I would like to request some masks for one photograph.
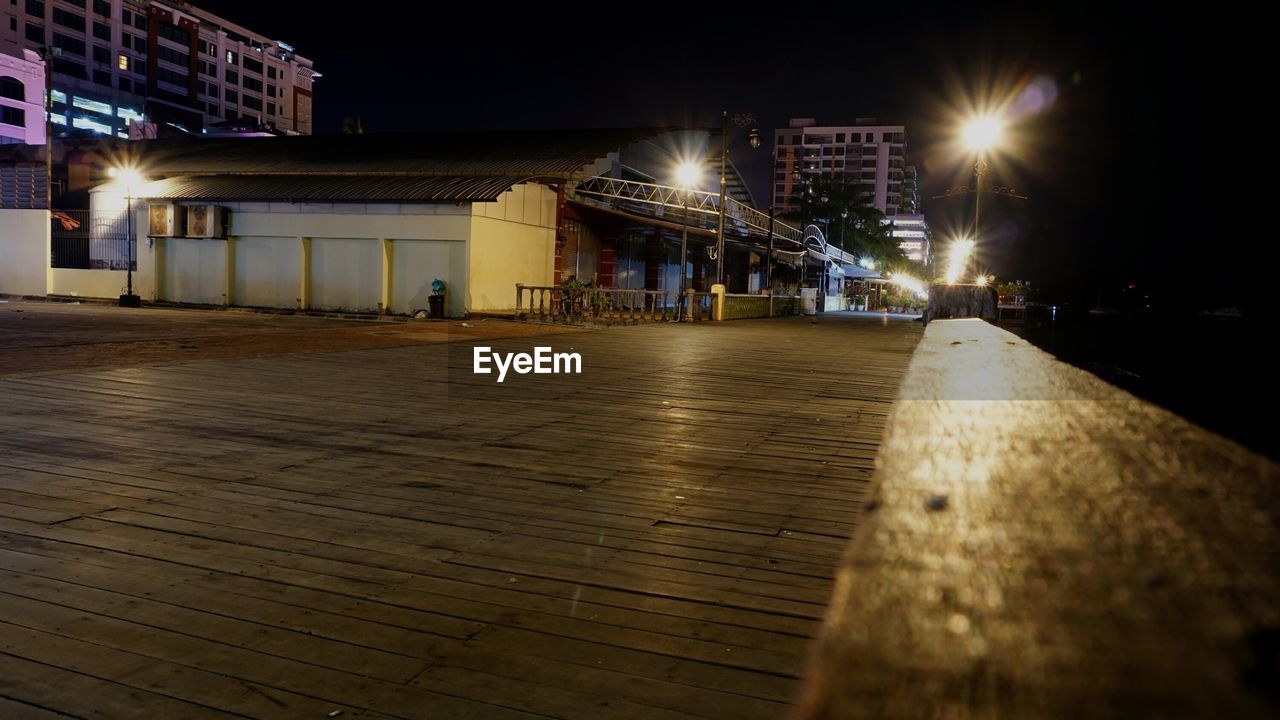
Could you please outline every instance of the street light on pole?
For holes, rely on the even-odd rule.
[[[975,170],[976,174],[974,240],[981,240],[980,209],[984,178],[988,169],[987,152],[999,143],[1003,130],[1003,122],[994,116],[980,116],[969,121],[963,129],[963,140],[968,149],[976,154]]]
[[[126,243],[128,256],[127,269],[127,292],[119,297],[119,307],[140,307],[140,297],[133,292],[132,277],[134,261],[133,247],[134,243],[132,198],[136,188],[141,182],[141,175],[136,169],[127,167],[114,167],[109,169],[109,175],[125,188],[126,196]]]
[[[848,217],[849,213],[848,207],[846,206],[840,210],[841,222],[840,240],[839,245],[842,252],[843,253],[845,249],[843,245],[845,230],[845,223]]]
[[[724,281],[724,249],[725,209],[727,190],[727,166],[729,113],[726,109],[722,114],[722,148],[720,173],[717,241],[715,258],[717,265],[716,282],[722,285]],[[752,149],[758,149],[762,141],[759,131],[754,127],[755,119],[751,113],[736,113],[733,118],[734,124],[743,128],[752,127],[747,138]]]
[[[689,192],[699,181],[701,174],[701,168],[693,163],[686,162],[678,166],[676,173],[677,186],[681,191],[681,198],[683,207],[681,244],[679,265],[680,269],[679,295],[677,299],[677,313],[676,322],[683,321],[685,312],[687,251],[688,239]]]

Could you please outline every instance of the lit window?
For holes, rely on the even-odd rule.
[[[51,91],[51,95],[53,102],[58,103],[67,103],[67,98],[64,92],[55,89]]]
[[[118,69],[123,70],[128,70],[129,66],[128,58],[126,55],[120,54],[118,57]]]
[[[75,96],[72,103],[75,107],[107,115],[112,115],[112,109],[109,104],[86,98]]]
[[[91,119],[82,117],[73,118],[72,126],[76,128],[87,129],[92,130],[101,134],[112,135],[113,129],[109,126]]]
[[[61,125],[65,126],[67,123],[65,115],[50,115],[50,121],[54,124]]]

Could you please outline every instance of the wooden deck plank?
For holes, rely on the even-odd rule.
[[[0,683],[0,699],[25,712],[97,717],[91,694],[102,685],[109,716],[269,716],[281,701],[317,717],[339,708],[351,716],[494,718],[764,718],[785,715],[831,589],[832,575],[867,491],[880,434],[920,329],[909,324],[775,321],[701,327],[637,327],[554,338],[584,353],[584,375],[509,378],[503,385],[470,373],[470,343],[343,349],[42,373],[0,377],[0,567],[0,618],[18,639],[0,648],[0,664],[14,663],[24,688],[66,688],[55,704]],[[860,368],[855,377],[829,376],[813,371],[814,361]],[[499,351],[528,351],[531,338],[485,341]]]
[[[77,718],[74,716],[22,701],[0,695],[0,718],[7,720],[64,720],[68,718]]]
[[[176,699],[149,688],[141,688],[110,679],[106,674],[96,675],[81,668],[69,669],[62,665],[72,665],[52,657],[48,663],[29,659],[21,642],[9,643],[6,636],[0,644],[0,695],[27,704],[39,706],[71,717],[97,720],[166,717],[199,720],[226,720],[243,716]]]

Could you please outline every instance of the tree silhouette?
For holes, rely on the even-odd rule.
[[[860,257],[874,259],[879,267],[892,269],[905,266],[908,261],[899,247],[897,239],[892,236],[892,226],[881,211],[870,205],[872,188],[858,181],[836,176],[809,175],[801,185],[800,210],[780,216],[783,221],[795,224],[815,224],[824,227],[828,242]]]

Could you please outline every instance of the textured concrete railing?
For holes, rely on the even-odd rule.
[[[797,716],[806,720],[871,717],[1275,717],[1280,616],[1280,465],[1058,361],[1003,330],[974,319],[931,322],[913,358],[880,450],[872,492],[846,555]]]
[[[998,316],[996,300],[997,296],[994,288],[971,285],[934,285],[929,287],[927,306],[924,317],[926,323],[932,320],[948,318],[979,318],[995,321]]]

